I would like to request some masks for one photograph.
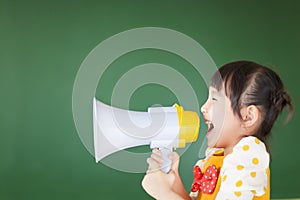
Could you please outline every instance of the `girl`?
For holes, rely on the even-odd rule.
[[[159,169],[162,163],[161,152],[155,148],[151,156],[147,160],[149,168],[143,180],[142,185],[145,190],[152,196],[157,199],[170,199],[174,200],[179,199],[216,199],[220,200],[231,199],[241,199],[245,200],[252,199],[269,199],[270,192],[269,149],[267,144],[267,140],[271,133],[271,129],[277,117],[282,111],[284,107],[288,106],[289,110],[288,121],[292,115],[293,109],[290,96],[285,90],[281,80],[275,72],[268,68],[253,62],[245,61],[240,61],[227,64],[220,68],[213,76],[210,83],[208,99],[201,108],[205,122],[208,126],[208,130],[206,134],[208,141],[208,148],[206,152],[206,158],[197,162],[194,168],[194,179],[190,195],[186,192],[182,183],[178,172],[179,158],[178,154],[174,152],[168,156],[172,161],[171,171],[167,174],[164,173]]]

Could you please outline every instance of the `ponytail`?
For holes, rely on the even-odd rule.
[[[290,120],[292,117],[294,113],[294,110],[291,102],[291,98],[289,94],[284,90],[282,89],[271,95],[270,100],[273,105],[279,114],[282,112],[285,107],[288,107],[288,112],[289,112],[287,117],[285,121],[285,124],[287,124]]]

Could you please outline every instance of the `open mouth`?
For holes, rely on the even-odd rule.
[[[208,126],[208,131],[207,129],[206,135],[207,135],[211,132],[214,127],[213,123],[210,121],[206,121],[206,123]]]

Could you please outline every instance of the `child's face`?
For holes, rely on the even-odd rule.
[[[240,138],[242,130],[241,125],[241,121],[239,117],[233,113],[230,99],[226,95],[224,89],[218,90],[210,86],[209,91],[209,95],[207,100],[203,106],[201,107],[201,111],[203,114],[205,122],[208,124],[208,130],[206,134],[208,141],[208,147],[226,148],[232,148]]]

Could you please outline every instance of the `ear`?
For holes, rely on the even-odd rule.
[[[259,125],[259,121],[260,111],[257,106],[253,105],[252,105],[245,107],[242,111],[242,126],[245,128],[249,129],[253,129],[253,130]]]

